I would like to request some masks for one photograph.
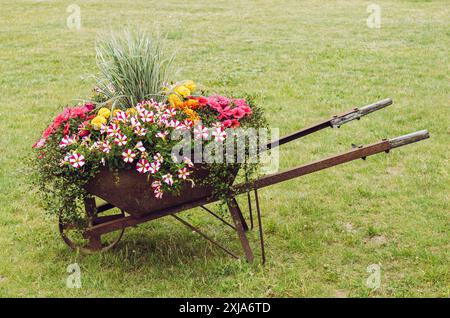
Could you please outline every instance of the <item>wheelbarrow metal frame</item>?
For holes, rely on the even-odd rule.
[[[265,259],[263,232],[258,194],[258,189],[348,162],[358,159],[364,159],[369,156],[384,152],[388,153],[392,149],[425,139],[430,137],[428,131],[424,130],[388,140],[384,139],[379,142],[364,146],[360,146],[352,150],[277,173],[267,175],[253,181],[231,186],[228,195],[229,199],[227,203],[234,225],[229,223],[210,210],[205,205],[219,201],[218,197],[207,196],[188,202],[142,215],[114,216],[109,219],[105,217],[97,217],[97,222],[85,230],[84,236],[89,239],[89,246],[93,249],[101,249],[101,235],[118,230],[122,230],[129,227],[170,215],[220,248],[233,257],[237,257],[237,255],[213,240],[197,228],[181,218],[176,214],[192,208],[200,207],[236,231],[248,262],[252,262],[254,258],[246,233],[248,226],[236,199],[237,195],[247,193],[250,214],[251,228],[253,228],[253,219],[250,192],[254,192],[258,221],[259,236],[263,264]],[[393,104],[390,98],[360,108],[356,108],[283,137],[278,140],[267,145],[268,150],[278,146],[298,139],[325,128],[334,128]],[[112,209],[114,205],[107,203],[96,207],[95,198],[88,198],[85,205],[87,214],[91,216]]]

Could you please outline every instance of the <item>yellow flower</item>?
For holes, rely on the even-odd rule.
[[[113,115],[111,116],[115,117],[117,113],[121,111],[120,109],[116,109],[113,111]]]
[[[190,90],[191,92],[195,91],[196,87],[196,84],[191,80],[187,80],[186,82],[185,80],[184,86]]]
[[[133,116],[137,114],[137,112],[136,108],[132,107],[133,108],[129,108],[126,110],[126,114],[130,116]]]
[[[174,88],[174,92],[181,96],[185,97],[191,94],[191,92],[186,86],[180,85],[182,86],[178,86]]]
[[[97,116],[91,120],[91,123],[96,130],[100,129],[101,125],[102,124],[106,124],[107,121],[105,117],[99,115]]]
[[[169,94],[168,100],[171,105],[171,106],[176,107],[182,103],[182,102],[179,96],[175,94],[171,94],[170,96]]]
[[[98,111],[97,115],[100,116],[104,117],[105,119],[109,118],[109,117],[111,113],[109,109],[105,107],[103,107]]]
[[[199,105],[199,101],[195,99],[190,99],[186,101],[187,107],[191,108],[195,108]]]

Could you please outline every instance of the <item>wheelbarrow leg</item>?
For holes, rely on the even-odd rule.
[[[242,224],[244,230],[246,233],[249,229],[249,228],[240,208],[236,200],[234,198],[233,200],[236,206],[238,214]]]
[[[234,222],[238,236],[240,240],[246,256],[247,261],[252,264],[254,257],[248,239],[245,232],[242,220],[242,214],[241,214],[235,198],[232,198],[227,204]]]
[[[97,214],[97,210],[96,203],[94,198],[91,197],[84,200],[86,212],[88,217],[89,222],[89,226],[93,226],[93,221]],[[102,248],[101,235],[91,232],[88,237],[89,240],[88,245],[90,249],[95,250],[101,250]]]

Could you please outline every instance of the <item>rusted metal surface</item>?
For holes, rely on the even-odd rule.
[[[259,201],[258,192],[256,188],[254,191],[255,196],[255,200],[256,206],[257,211],[258,225],[260,240],[261,256],[262,260],[262,264],[265,264],[266,259],[265,256],[265,247],[263,234],[262,221],[260,206]]]
[[[241,242],[242,247],[245,253],[246,258],[249,263],[253,262],[254,256],[247,237],[245,233],[244,227],[242,223],[242,221],[239,215],[239,211],[237,203],[235,199],[233,198],[227,203],[232,217],[235,224],[236,230],[239,238]]]
[[[255,181],[248,184],[243,184],[233,187],[233,193],[241,193],[249,190],[261,188],[295,178],[334,166],[360,158],[365,157],[389,150],[391,147],[389,141],[382,141],[377,143],[350,151],[336,156],[332,156],[326,159],[319,160],[312,163],[288,170],[283,172],[265,176]]]
[[[202,205],[200,207],[216,218],[218,219],[225,224],[234,230],[236,230],[236,228],[231,224],[215,213],[208,208]]]
[[[114,172],[104,169],[90,182],[86,185],[86,190],[90,193],[108,202],[111,206],[105,206],[104,208],[115,206],[136,217],[142,216],[152,212],[168,208],[200,199],[212,195],[213,187],[197,185],[193,188],[191,184],[187,183],[180,189],[180,195],[166,193],[163,200],[155,198],[151,185],[152,179],[149,180],[147,176],[141,174],[134,170],[123,170]],[[191,176],[196,179],[204,179],[210,172],[202,165],[196,165]],[[229,184],[232,184],[237,173],[235,169],[230,169],[230,177]]]
[[[172,217],[203,237],[203,238],[207,240],[224,251],[231,256],[237,259],[239,258],[239,257],[228,249],[223,246],[217,242],[215,241],[205,234],[199,229],[181,218],[174,214],[171,214]]]

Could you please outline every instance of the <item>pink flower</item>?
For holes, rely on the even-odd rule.
[[[240,126],[240,124],[238,120],[234,119],[228,119],[224,121],[223,122],[223,126],[227,128],[236,128]]]
[[[136,167],[137,171],[141,173],[145,173],[149,171],[150,169],[150,165],[148,161],[144,158],[142,158],[137,162]]]
[[[139,136],[145,136],[147,132],[147,130],[141,126],[140,125],[134,128],[134,133]]]
[[[136,156],[136,155],[131,149],[127,149],[122,153],[122,157],[125,162],[128,163],[132,163],[134,160]]]
[[[161,185],[161,181],[157,180],[156,180],[152,182],[151,186],[153,189],[158,188],[160,188],[162,184]]]
[[[100,126],[100,134],[103,134],[107,132],[108,131],[108,127],[107,125],[102,123]]]
[[[167,174],[162,176],[164,182],[168,184],[170,186],[174,185],[173,184],[173,178],[171,174],[169,173]]]
[[[246,114],[246,113],[241,107],[237,107],[232,110],[232,114],[235,119],[239,119],[245,116]]]
[[[202,125],[197,125],[194,129],[194,138],[197,139],[207,139],[208,137],[208,128],[207,128]]]
[[[134,116],[130,118],[130,123],[132,128],[135,128],[140,125],[140,124],[136,116]]]
[[[165,138],[169,133],[168,131],[164,131],[162,132],[158,132],[155,136],[162,139],[166,139]]]
[[[121,111],[117,111],[115,116],[113,120],[117,121],[118,122],[126,123],[128,119],[128,115],[123,111],[119,110]]]
[[[140,141],[135,145],[134,149],[138,149],[139,151],[144,152],[146,151],[145,147],[143,145],[142,141]]]
[[[42,148],[45,144],[46,143],[46,139],[44,138],[42,138],[38,140],[32,147],[36,149]]]
[[[149,172],[152,174],[157,173],[155,172],[159,171],[160,167],[161,167],[161,163],[159,161],[155,161],[150,164]]]
[[[155,154],[153,158],[158,162],[163,163],[164,159],[162,155],[158,152],[158,153]]]
[[[215,128],[221,128],[222,130],[223,124],[220,122],[216,122],[212,124],[212,127]]]
[[[183,168],[179,170],[178,171],[178,177],[181,179],[185,180],[190,174],[190,173],[187,168]]]
[[[119,126],[118,125],[113,123],[113,124],[110,125],[107,131],[109,137],[115,137],[119,135],[120,135],[121,131]]]
[[[74,168],[78,168],[82,167],[85,163],[85,159],[83,155],[77,153],[73,153],[69,158],[69,162]]]
[[[153,123],[154,121],[154,115],[153,111],[149,111],[144,109],[140,114],[140,118],[143,122],[148,123]]]
[[[114,140],[115,143],[119,146],[123,146],[127,144],[127,139],[128,139],[126,135],[120,134],[118,134]]]
[[[160,187],[154,189],[154,194],[157,199],[162,199],[163,195],[163,192]]]
[[[102,148],[102,152],[104,153],[108,153],[110,152],[112,148],[110,143],[109,141],[105,141],[101,146]]]
[[[189,119],[185,119],[183,122],[183,124],[187,127],[191,127],[195,124],[194,123],[193,121]]]
[[[248,105],[245,99],[234,99],[233,102],[236,107],[241,107],[245,106],[248,107]]]
[[[212,136],[215,138],[214,141],[219,142],[220,142],[224,141],[227,136],[227,133],[221,129],[220,128],[216,128],[214,131],[213,129]]]
[[[169,108],[166,110],[165,109],[165,114],[166,114],[171,117],[174,117],[175,116],[177,112],[176,112],[175,108],[171,107]]]
[[[193,167],[194,165],[193,163],[189,158],[185,157],[184,156],[183,161],[188,167]]]
[[[67,136],[64,136],[61,140],[60,144],[59,142],[59,147],[62,149],[67,147],[71,145],[76,141],[75,138]]]
[[[252,113],[252,111],[250,107],[248,106],[241,106],[240,109],[245,112],[246,115],[251,115]]]

